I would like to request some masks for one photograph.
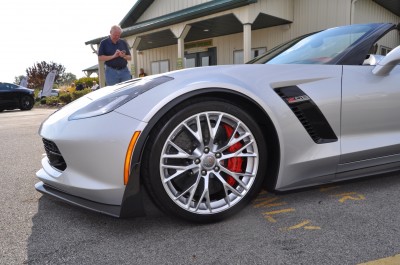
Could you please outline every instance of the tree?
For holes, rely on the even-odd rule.
[[[18,85],[22,82],[20,81],[26,76],[22,75],[19,75],[21,76],[16,76],[14,80],[14,84]]]
[[[33,66],[27,69],[26,69],[28,80],[28,87],[31,88],[43,88],[45,81],[46,78],[49,72],[56,69],[57,73],[55,79],[55,83],[57,83],[59,79],[63,76],[65,71],[65,67],[63,65],[52,62],[48,63],[44,61],[43,61],[39,63],[38,62]]]
[[[74,82],[75,82],[76,78],[76,76],[74,74],[70,73],[64,73],[60,78],[58,83],[61,85],[69,85]]]

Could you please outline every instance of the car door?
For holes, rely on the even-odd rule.
[[[341,150],[341,155],[338,173],[342,172],[380,165],[386,165],[400,160],[400,120],[399,116],[400,110],[400,66],[396,66],[387,76],[381,76],[373,74],[374,66],[344,66],[343,70],[342,89]]]
[[[0,83],[0,107],[6,107],[13,106],[14,104],[15,98],[15,94],[11,87],[6,83]]]

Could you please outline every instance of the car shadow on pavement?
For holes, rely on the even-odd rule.
[[[337,229],[344,229],[341,233],[346,236],[355,235],[365,236],[367,232],[360,230],[354,232],[348,231],[349,225],[353,224],[356,216],[363,225],[359,229],[371,223],[382,222],[382,217],[391,212],[400,212],[397,202],[400,177],[398,172],[375,177],[333,184],[333,189],[322,186],[307,190],[285,194],[275,195],[268,193],[261,194],[258,198],[275,196],[288,203],[283,207],[296,209],[296,214],[285,219],[275,216],[280,222],[272,223],[265,219],[265,212],[273,210],[257,208],[254,203],[238,214],[221,222],[205,225],[189,223],[170,217],[155,209],[147,216],[134,218],[120,219],[82,209],[47,196],[41,196],[38,201],[38,209],[32,220],[32,231],[27,243],[27,259],[24,264],[230,264],[251,264],[244,260],[259,260],[267,254],[266,249],[261,252],[258,248],[260,244],[275,250],[284,239],[293,237],[304,249],[303,259],[307,260],[307,253],[317,248],[323,253],[332,246],[323,244],[315,238],[314,233],[304,234],[299,238],[295,234],[289,234],[278,228],[285,227],[286,223],[297,224],[304,214],[318,226],[321,226],[321,230],[312,230],[323,238],[327,235],[338,233]],[[398,225],[393,225],[397,218],[394,214],[390,217],[385,217],[389,230],[381,233],[382,239],[390,237],[391,229],[397,229]],[[350,248],[356,244],[351,239],[348,243],[332,241],[333,246],[340,248],[344,243],[346,248]],[[367,242],[374,242],[381,234],[374,234],[373,238],[363,239]],[[338,201],[344,196],[351,198],[342,204]],[[366,200],[352,200],[361,195],[365,196]],[[232,249],[243,250],[232,256]],[[389,249],[389,245],[382,245],[384,249]],[[332,215],[341,217],[332,219]],[[383,251],[379,248],[375,252]]]
[[[138,253],[151,251],[158,252],[150,242],[158,242],[172,237],[177,230],[181,231],[189,229],[196,225],[169,217],[160,211],[153,205],[146,216],[130,218],[116,218],[71,205],[54,198],[42,195],[38,201],[38,210],[32,219],[32,231],[27,243],[28,260],[23,263],[30,264],[123,264],[120,259],[122,254],[128,261],[130,256],[134,256]],[[142,264],[134,262],[133,264]]]

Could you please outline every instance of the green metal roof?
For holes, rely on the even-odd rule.
[[[97,71],[98,69],[98,64],[92,66],[82,70],[83,71]]]
[[[189,20],[205,16],[247,5],[258,2],[255,0],[214,0],[162,16],[135,24],[137,20],[143,13],[153,2],[155,0],[139,0],[124,18],[121,22],[121,26],[123,30],[121,37],[125,37],[168,26]],[[104,36],[84,43],[87,45],[90,44],[99,44],[101,40],[107,36]]]
[[[141,16],[154,1],[155,0],[138,0],[136,3],[125,16],[122,20],[121,19],[120,25],[122,28],[126,28],[134,25]]]

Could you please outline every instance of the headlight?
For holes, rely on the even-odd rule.
[[[159,85],[174,79],[172,77],[164,76],[160,76],[152,79],[143,79],[137,82],[132,85],[125,86],[121,88],[110,94],[95,100],[86,106],[72,114],[67,120],[74,120],[87,118],[96,116],[103,115],[112,111],[125,104],[136,97],[145,92]]]

